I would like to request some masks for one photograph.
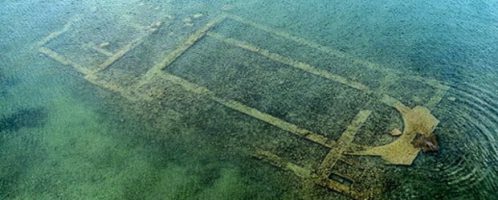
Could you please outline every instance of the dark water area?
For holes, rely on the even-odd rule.
[[[40,108],[34,108],[32,109],[22,109],[13,114],[9,116],[6,116],[0,120],[0,130],[5,131],[17,131],[22,128],[33,128],[42,125],[44,118],[48,115]]]
[[[27,1],[1,1],[0,8],[0,199],[497,199],[498,183],[498,4],[494,1],[333,1],[315,0],[307,1],[171,0],[49,1],[31,0]]]

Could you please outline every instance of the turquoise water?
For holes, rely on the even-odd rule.
[[[370,1],[224,1],[39,1],[1,1],[0,13],[0,199],[364,199],[495,199],[498,187],[498,3],[491,1]],[[404,165],[392,165],[379,157],[351,155],[356,146],[378,146],[388,144],[400,137],[388,135],[395,129],[402,130],[406,127],[399,112],[386,102],[386,96],[394,98],[409,108],[425,106],[439,122],[432,133],[437,139],[438,152],[419,152],[413,161]],[[323,178],[334,181],[341,186],[323,185]],[[323,169],[332,173],[325,178],[320,174]],[[366,119],[352,124],[363,113]],[[343,133],[354,134],[349,142]]]

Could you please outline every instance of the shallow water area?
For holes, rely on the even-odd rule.
[[[349,2],[316,0],[248,1],[228,0],[150,1],[144,0],[122,1],[33,1],[2,1],[0,10],[0,199],[494,199],[498,184],[498,4],[492,1],[440,1],[436,2],[396,1]]]

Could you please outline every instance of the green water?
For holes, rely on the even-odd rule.
[[[419,154],[410,166],[386,165],[379,157],[342,155],[351,165],[339,160],[332,170],[353,175],[344,183],[371,199],[497,199],[498,184],[498,3],[491,1],[323,1],[261,1],[200,1],[118,1],[7,1],[0,2],[0,199],[352,199],[353,195],[319,185],[314,177],[303,178],[289,167],[276,165],[256,155],[263,149],[316,174],[330,148],[298,135],[298,127],[336,141],[360,111],[372,111],[353,139],[354,144],[379,146],[397,139],[388,133],[395,128],[403,129],[400,113],[381,101],[383,95],[391,96],[409,107],[426,106],[440,122],[434,130],[440,151]],[[149,71],[180,49],[186,40],[219,16],[231,16],[213,26],[201,37],[189,44],[155,75]],[[85,70],[94,70],[112,54],[120,51],[134,41],[139,41],[108,67],[96,73],[96,79],[85,75]],[[42,51],[40,47],[51,49],[76,64],[66,63]],[[70,22],[68,30],[42,44],[44,38],[61,30]],[[430,99],[438,94],[437,83],[448,89],[436,99]]]

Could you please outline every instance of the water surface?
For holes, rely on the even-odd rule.
[[[352,175],[346,179],[338,175],[328,177],[371,199],[495,199],[498,189],[498,4],[493,1],[353,1],[349,2],[316,0],[246,1],[173,1],[41,1],[2,1],[0,10],[0,199],[348,199],[359,197],[315,184],[317,180],[298,173],[300,168],[276,164],[261,158],[261,152],[269,152],[316,175],[330,148],[311,137],[315,134],[338,141],[358,114],[366,110],[372,112],[356,132],[352,144],[379,146],[397,139],[389,134],[395,128],[404,129],[400,113],[382,101],[384,95],[389,95],[409,107],[424,106],[440,121],[434,131],[440,151],[419,154],[410,166],[387,165],[378,157],[344,155],[330,171]],[[54,51],[66,60],[59,59],[42,48]],[[106,60],[115,56],[115,60],[105,65]],[[299,130],[314,132],[300,135]]]

